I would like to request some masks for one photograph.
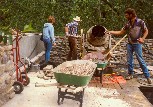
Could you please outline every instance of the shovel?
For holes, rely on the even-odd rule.
[[[108,55],[108,53],[109,55],[111,51],[112,52],[120,43],[121,42],[127,37],[127,34],[117,42],[116,45],[111,48],[105,55],[104,59],[106,59]]]

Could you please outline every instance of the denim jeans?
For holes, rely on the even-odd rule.
[[[51,44],[50,39],[43,39],[44,44],[45,48],[45,60],[47,63],[50,59],[50,52],[52,48],[52,42]]]
[[[128,69],[128,73],[132,75],[133,73],[134,75],[133,69],[134,67],[133,62],[134,64],[133,59],[133,54],[135,51],[136,57],[143,72],[146,78],[150,77],[150,75],[148,71],[147,66],[143,58],[142,53],[142,44],[137,43],[139,44],[132,44],[128,43],[127,46],[127,57]]]

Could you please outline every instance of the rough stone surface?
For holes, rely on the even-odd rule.
[[[0,52],[1,50],[0,55],[0,107],[4,104],[10,100],[8,99],[15,97],[13,96],[14,92],[14,87],[12,87],[12,86],[14,82],[13,72],[14,70],[13,71],[14,67],[14,64],[12,60],[10,60],[10,53],[12,52],[11,49],[12,47],[9,45],[0,45]]]
[[[62,37],[58,36],[56,36],[57,46],[53,47],[51,53],[50,61],[56,64],[57,65],[62,63],[65,62],[69,51],[68,42],[67,38]],[[110,60],[112,63],[117,64],[126,64],[127,60],[126,57],[127,59],[127,53],[126,49],[127,39],[123,40],[113,51],[112,54],[113,54],[111,59]],[[152,64],[153,66],[153,55],[152,56],[149,52],[148,54],[148,50],[153,54],[153,39],[147,39],[146,38],[145,43],[148,47],[148,49],[145,46],[143,46],[143,55],[144,59],[148,65]],[[92,49],[93,50],[102,50],[105,48],[101,47],[94,47],[90,45],[90,44],[86,42],[86,39],[85,41],[85,46],[87,47],[86,50],[88,53],[88,50]],[[81,59],[80,52],[81,47],[80,42],[80,38],[78,38],[77,41],[77,45],[78,59]],[[122,38],[113,38],[111,39],[112,41],[112,47]],[[139,64],[137,60],[136,61],[136,56],[134,56],[134,61],[135,65],[138,65]]]

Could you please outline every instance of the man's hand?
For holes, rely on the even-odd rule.
[[[140,39],[137,39],[139,43],[143,43],[142,44],[144,43],[144,39],[142,38],[138,38]]]
[[[56,43],[53,43],[54,46],[56,46]]]
[[[111,35],[111,32],[107,30],[106,29],[105,34]]]
[[[65,36],[68,37],[69,36],[68,32],[65,32]]]

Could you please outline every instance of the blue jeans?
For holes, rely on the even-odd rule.
[[[45,48],[45,60],[47,63],[50,59],[50,52],[52,48],[52,42],[51,44],[50,39],[43,39],[44,44]]]
[[[128,73],[132,75],[133,73],[134,75],[133,68],[134,68],[133,61],[133,52],[135,52],[136,56],[136,57],[143,72],[146,78],[149,78],[150,76],[149,72],[148,71],[147,66],[142,56],[142,44],[129,44],[128,42],[127,47],[127,57],[128,69]]]

